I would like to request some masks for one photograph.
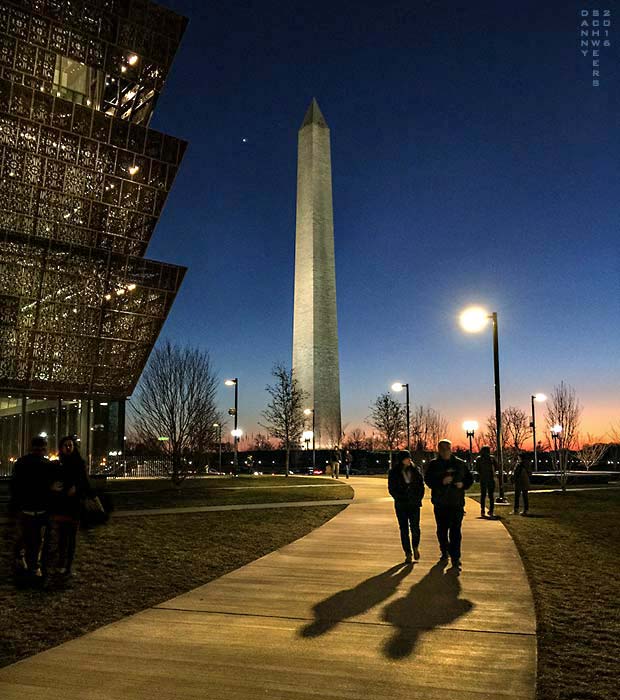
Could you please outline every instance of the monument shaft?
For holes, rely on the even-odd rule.
[[[293,369],[300,386],[308,395],[308,405],[315,410],[316,447],[322,449],[333,448],[341,442],[341,420],[334,242],[330,145],[330,131],[314,99],[299,130],[298,146],[295,281],[293,334]]]

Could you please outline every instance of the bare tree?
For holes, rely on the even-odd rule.
[[[413,436],[413,444],[416,451],[424,451],[435,450],[440,439],[445,438],[448,428],[448,420],[438,411],[429,406],[418,405],[413,408],[411,420],[411,432]]]
[[[363,448],[371,452],[381,448],[382,441],[380,437],[373,433],[365,437]]]
[[[374,403],[370,406],[371,414],[367,421],[370,425],[378,431],[380,437],[384,442],[389,452],[389,462],[391,467],[392,461],[392,453],[402,441],[406,433],[406,412],[401,403],[394,400],[389,393],[385,393],[376,398]]]
[[[257,433],[254,437],[254,444],[253,449],[259,451],[269,451],[274,449],[274,447],[268,436],[261,433]]]
[[[605,454],[608,448],[608,444],[605,443],[602,438],[594,436],[588,433],[582,441],[581,447],[575,454],[588,471],[593,467],[596,466]]]
[[[266,423],[259,423],[262,427],[266,428],[270,436],[280,441],[286,453],[285,474],[289,477],[290,452],[293,447],[299,447],[300,442],[304,428],[304,403],[306,399],[306,394],[299,386],[292,369],[288,370],[282,363],[275,365],[272,371],[275,383],[265,388],[272,399],[262,414]]]
[[[495,414],[493,414],[487,418],[486,425],[486,429],[483,434],[485,442],[490,448],[492,452],[497,452],[497,433],[496,418]],[[502,429],[502,449],[506,451],[507,445],[507,431]]]
[[[524,442],[531,434],[530,419],[527,413],[520,408],[512,406],[508,406],[502,413],[502,426],[505,437],[506,448],[516,455],[522,451]]]
[[[574,388],[562,381],[559,385],[554,387],[553,391],[547,403],[546,424],[550,434],[552,427],[557,425],[561,427],[557,439],[560,479],[562,490],[566,490],[569,451],[575,449],[578,437],[582,409]]]
[[[344,445],[347,449],[352,450],[362,450],[366,448],[367,442],[367,438],[365,432],[358,428],[352,430],[349,434],[345,436]]]
[[[142,376],[134,398],[130,404],[133,425],[137,435],[144,444],[161,443],[163,451],[172,457],[172,481],[178,487],[187,476],[187,462],[183,456],[195,450],[205,449],[214,441],[216,428],[212,424],[221,422],[215,403],[217,387],[217,378],[212,368],[208,352],[187,346],[183,347],[167,342],[155,349]]]
[[[620,421],[616,422],[610,426],[610,429],[608,434],[613,444],[620,444]]]

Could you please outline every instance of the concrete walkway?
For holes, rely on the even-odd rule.
[[[5,700],[58,700],[69,697],[75,700],[247,700],[258,697],[280,700],[358,699],[483,700],[532,700],[535,696],[536,652],[535,618],[529,586],[515,546],[501,522],[477,519],[479,504],[469,500],[464,525],[464,569],[460,577],[438,565],[432,508],[426,501],[422,511],[422,560],[414,566],[404,567],[392,505],[384,500],[386,481],[358,477],[351,482],[360,501],[302,539],[191,592],[0,671],[0,696]]]

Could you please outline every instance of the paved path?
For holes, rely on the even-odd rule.
[[[464,526],[464,570],[459,578],[437,564],[431,504],[424,503],[422,522],[422,561],[411,568],[399,564],[402,558],[392,506],[384,500],[385,480],[357,478],[351,482],[360,501],[302,539],[195,590],[0,671],[0,696],[4,700],[59,700],[69,697],[75,700],[247,700],[258,697],[276,700],[368,699],[411,700],[533,700],[535,692],[536,652],[535,619],[529,586],[515,547],[501,522],[476,519],[479,505],[470,500]]]

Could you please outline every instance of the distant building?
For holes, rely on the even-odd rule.
[[[82,453],[98,465],[111,454],[123,452],[125,398],[132,393],[182,281],[186,269],[143,258],[187,144],[147,127],[186,24],[186,19],[146,0],[0,0],[0,472],[8,472],[12,460],[26,449],[32,435],[47,433],[52,453],[60,435],[78,434]]]
[[[293,370],[300,387],[307,395],[308,407],[315,410],[315,445],[317,449],[331,449],[341,442],[341,417],[334,239],[330,143],[330,131],[317,103],[313,98],[299,131],[298,144],[295,279],[293,337]]]

